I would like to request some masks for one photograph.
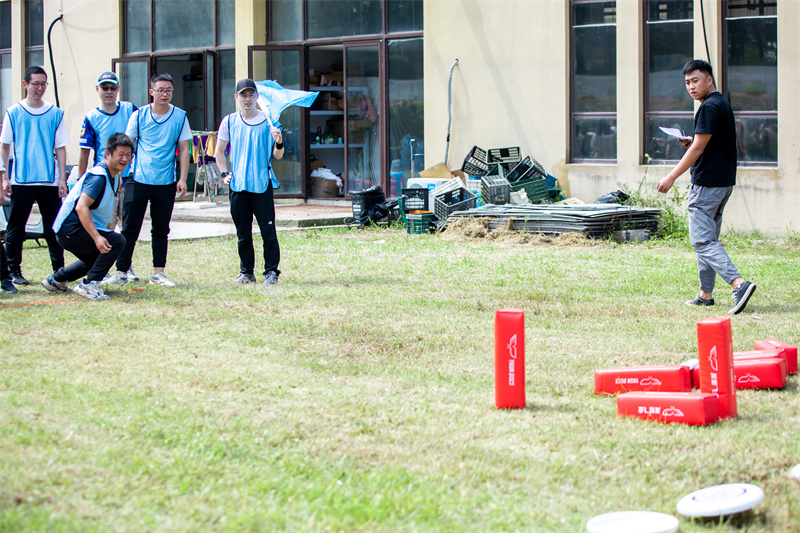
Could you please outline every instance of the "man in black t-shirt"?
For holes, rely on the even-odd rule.
[[[687,305],[711,306],[715,304],[712,295],[717,273],[733,288],[733,306],[728,313],[736,314],[742,311],[756,288],[755,284],[743,279],[733,264],[719,241],[723,211],[733,191],[736,179],[737,159],[735,121],[732,109],[728,102],[715,88],[711,64],[702,60],[691,60],[684,66],[683,72],[687,89],[693,99],[702,102],[695,115],[694,136],[680,141],[688,150],[676,167],[657,184],[657,190],[662,193],[668,192],[678,178],[691,167],[691,188],[689,193],[687,210],[689,218],[690,239],[697,256],[700,286],[700,293],[694,300],[688,301]]]

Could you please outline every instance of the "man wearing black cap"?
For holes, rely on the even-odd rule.
[[[225,183],[230,186],[230,206],[232,218],[237,230],[240,273],[235,282],[244,284],[257,282],[254,274],[255,258],[252,234],[252,223],[254,215],[262,235],[265,266],[264,271],[264,285],[270,286],[278,283],[280,252],[275,225],[275,214],[273,189],[279,187],[267,153],[279,160],[284,154],[280,123],[274,125],[266,114],[256,108],[258,93],[254,80],[242,79],[237,83],[235,97],[241,110],[224,117],[220,125],[215,153],[215,157]],[[232,170],[229,174],[225,157],[225,149],[229,142],[231,147],[230,158]]]
[[[103,162],[106,142],[112,134],[125,132],[129,118],[137,108],[134,104],[126,101],[117,101],[120,85],[117,75],[113,72],[108,71],[101,74],[97,79],[96,91],[100,100],[100,105],[87,113],[82,124],[79,144],[81,149],[79,159],[78,169],[79,177],[83,176],[89,167],[98,165]],[[122,183],[114,199],[112,215],[109,224],[109,229],[113,231],[118,222],[121,222],[125,180],[126,182],[132,166],[128,165],[122,173]],[[127,273],[127,281],[135,281],[139,279],[130,268]],[[93,164],[89,165],[90,152],[94,152]]]

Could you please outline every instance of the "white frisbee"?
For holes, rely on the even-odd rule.
[[[800,464],[799,464],[795,466],[791,469],[791,474],[796,480],[800,481]]]
[[[622,511],[607,513],[593,517],[587,523],[586,528],[589,533],[672,533],[677,531],[679,527],[679,520],[671,515],[647,511]]]
[[[682,515],[692,517],[709,517],[734,514],[751,509],[761,502],[764,497],[764,492],[760,487],[750,484],[734,483],[708,487],[689,494],[680,499],[677,504],[677,512]]]

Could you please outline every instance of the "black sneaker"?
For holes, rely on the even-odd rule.
[[[0,282],[2,291],[3,292],[11,294],[19,292],[18,290],[11,280],[12,279],[4,279]]]
[[[15,272],[11,272],[11,280],[14,285],[18,287],[21,286],[26,286],[31,284],[22,276],[20,270]]]
[[[265,279],[263,284],[266,286],[270,286],[274,285],[278,283],[278,275],[274,271],[270,271],[265,275]]]
[[[699,295],[693,300],[687,301],[685,305],[694,306],[714,306],[715,302],[713,298],[707,299],[703,298]]]
[[[748,281],[744,281],[734,290],[732,295],[734,303],[733,308],[729,310],[728,314],[737,314],[743,311],[749,299],[756,289],[756,285]]]

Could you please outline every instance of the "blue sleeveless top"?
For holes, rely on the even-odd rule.
[[[135,182],[152,185],[169,185],[176,181],[175,177],[176,161],[175,153],[183,126],[186,119],[186,112],[170,104],[170,110],[166,115],[155,118],[152,113],[150,104],[135,112],[136,128],[133,132],[129,129],[129,136],[138,138],[134,162],[134,168],[132,178]]]
[[[56,131],[63,118],[63,111],[53,105],[47,111],[40,115],[34,115],[18,103],[8,108],[7,113],[11,126],[13,138],[14,152],[13,178],[17,183],[36,184],[51,184],[55,182],[55,163],[54,156]]]
[[[272,153],[274,140],[271,133],[269,124],[265,116],[263,121],[257,124],[249,124],[243,120],[239,112],[235,112],[226,117],[229,133],[230,155],[232,176],[230,184],[231,190],[238,192],[246,191],[259,194],[265,192],[271,182],[274,190],[280,186],[269,163]],[[280,128],[279,123],[274,125]]]
[[[105,232],[111,231],[107,227],[110,222],[113,210],[113,201],[120,184],[120,176],[115,176],[112,181],[109,175],[108,167],[103,163],[89,170],[73,187],[63,202],[53,225],[53,230],[57,233],[65,224],[82,226],[80,219],[75,209],[78,200],[83,192],[87,179],[93,180],[99,178],[105,182],[101,198],[94,197],[94,202],[90,208],[92,219],[95,227],[98,231]]]

